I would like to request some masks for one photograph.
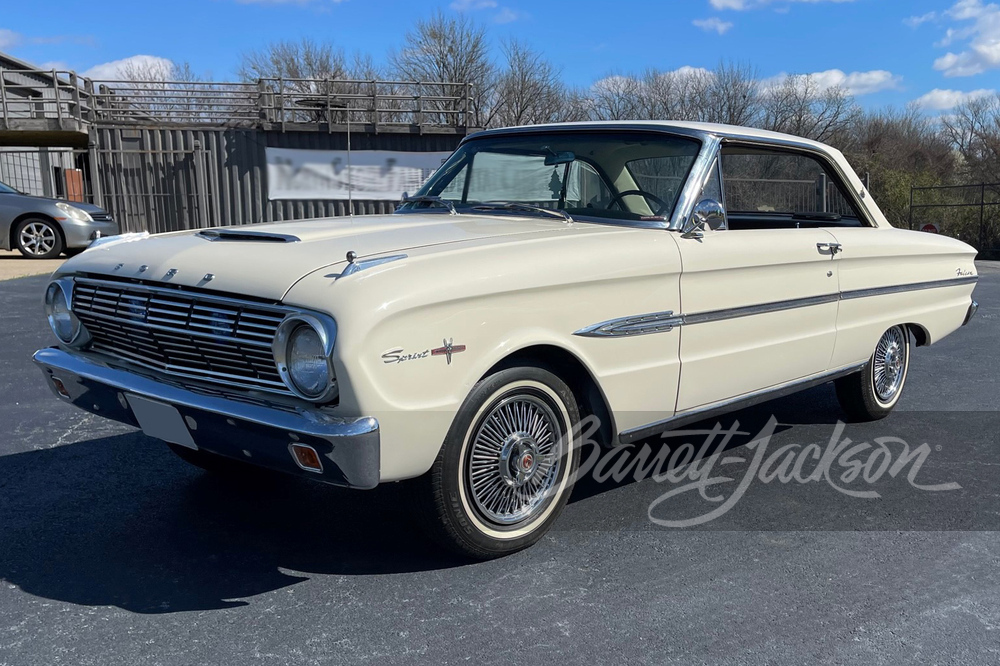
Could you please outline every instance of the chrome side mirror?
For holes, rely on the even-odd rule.
[[[725,228],[726,221],[725,210],[721,203],[713,199],[704,199],[696,205],[690,218],[682,230],[684,238],[701,238],[701,231],[707,229],[720,230]]]

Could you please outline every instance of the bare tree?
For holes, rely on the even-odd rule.
[[[413,29],[406,34],[402,48],[389,55],[390,70],[400,79],[425,83],[424,96],[463,99],[467,93],[467,83],[472,85],[471,120],[466,123],[483,128],[486,124],[489,106],[488,96],[494,83],[496,68],[489,54],[489,42],[485,28],[464,15],[446,16],[439,10],[428,19],[419,21]],[[450,124],[457,124],[463,120],[454,100],[432,100],[426,107],[440,112],[440,120]],[[433,84],[429,82],[446,82],[454,85]]]
[[[501,45],[505,60],[505,69],[497,75],[490,102],[487,125],[499,127],[536,124],[558,121],[563,116],[567,101],[565,87],[561,81],[559,71],[538,52],[519,41],[511,40]]]
[[[1000,182],[1000,94],[969,101],[958,107],[951,116],[946,116],[941,120],[946,133],[962,157],[962,165],[967,181],[994,183]]]
[[[591,102],[590,106],[592,118],[596,120],[622,120],[637,119],[640,113],[643,86],[642,82],[629,75],[614,74],[603,78],[593,84],[589,93]]]
[[[858,110],[851,95],[842,87],[821,88],[814,75],[789,75],[779,82],[765,88],[761,95],[760,116],[757,124],[763,129],[788,133],[828,143],[846,129],[857,116]]]
[[[238,73],[241,79],[247,82],[255,82],[261,79],[277,78],[292,79],[344,79],[347,72],[346,62],[343,52],[329,43],[318,43],[308,39],[303,39],[297,42],[287,41],[275,41],[261,49],[248,51],[242,54]]]
[[[703,119],[708,122],[715,122],[733,125],[748,125],[752,124],[758,112],[759,81],[756,70],[749,65],[731,62],[722,62],[712,73],[707,82],[705,113]]]

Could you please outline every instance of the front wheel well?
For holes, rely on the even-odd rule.
[[[8,246],[11,251],[17,249],[16,238],[16,231],[19,224],[28,219],[35,218],[39,218],[51,223],[56,230],[63,242],[65,248],[65,237],[61,225],[53,218],[47,214],[35,212],[29,212],[19,216],[12,221],[9,228],[8,242]]]
[[[594,417],[598,425],[598,429],[594,436],[602,446],[609,447],[614,445],[617,431],[607,402],[596,380],[584,364],[572,353],[560,347],[552,345],[536,345],[519,350],[504,358],[489,369],[483,378],[508,368],[525,365],[538,365],[546,368],[558,376],[570,386],[579,401],[581,419],[585,422],[590,417]],[[587,435],[587,428],[582,431]]]

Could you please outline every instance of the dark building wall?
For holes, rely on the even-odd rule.
[[[169,128],[99,127],[92,130],[91,158],[94,163],[94,192],[96,201],[112,210],[127,231],[147,230],[154,233],[172,230],[347,215],[348,201],[268,201],[265,147],[323,150],[347,150],[347,134],[342,132],[302,131],[286,132],[236,128]],[[455,149],[462,138],[461,134],[351,133],[351,149],[427,152],[446,152]],[[375,214],[393,212],[396,201],[353,201],[353,214]]]

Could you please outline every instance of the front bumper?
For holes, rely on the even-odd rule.
[[[332,417],[324,412],[222,396],[215,392],[201,391],[106,365],[95,360],[54,347],[36,351],[32,359],[41,369],[49,386],[59,398],[94,414],[139,427],[126,396],[135,395],[171,405],[178,410],[194,442],[200,449],[260,466],[335,485],[370,490],[378,485],[380,476],[380,438],[378,422],[372,417],[349,419]],[[304,470],[297,465],[290,451],[291,444],[304,444],[312,447],[319,455],[323,468],[321,473]]]
[[[79,222],[71,220],[64,220],[61,225],[67,248],[85,248],[98,237],[118,236],[119,230],[118,224],[113,221],[97,221]]]

